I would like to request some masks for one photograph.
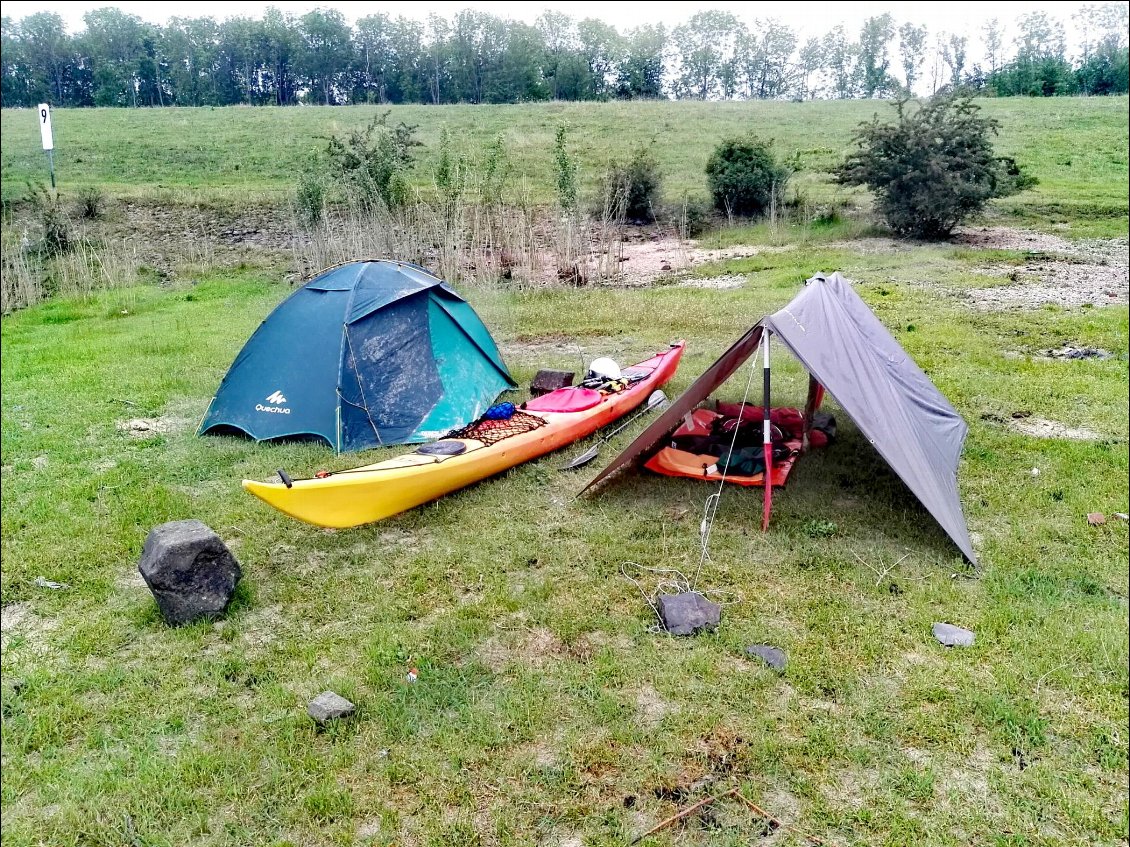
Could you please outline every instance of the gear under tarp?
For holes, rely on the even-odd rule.
[[[602,486],[613,474],[655,453],[689,413],[742,365],[758,348],[765,330],[786,347],[835,399],[886,462],[923,504],[970,562],[977,563],[959,498],[957,471],[968,425],[838,272],[826,277],[817,274],[787,306],[764,318],[741,337],[657,419],[587,486],[585,491]]]

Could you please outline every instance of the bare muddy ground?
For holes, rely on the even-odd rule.
[[[295,271],[311,239],[288,210],[266,209],[232,211],[202,207],[161,207],[127,201],[112,209],[104,220],[86,225],[91,236],[124,251],[138,264],[153,269],[159,278],[174,278],[188,266],[233,266],[244,262],[289,266],[293,282],[306,276]],[[1069,241],[1057,235],[1001,226],[958,228],[951,243],[974,250],[1005,250],[1031,253],[1031,260],[1022,264],[989,262],[979,271],[1004,283],[961,291],[960,296],[978,310],[1032,309],[1050,304],[1065,307],[1124,305],[1130,300],[1130,252],[1127,239]],[[797,246],[740,246],[714,250],[655,227],[626,227],[617,241],[591,245],[587,256],[577,261],[575,284],[639,287],[674,283],[691,287],[721,289],[741,287],[745,278],[738,273],[706,278],[690,278],[690,272],[700,265],[793,249]],[[562,284],[550,237],[545,233],[546,245],[531,256],[532,267],[522,269],[523,284],[536,286]],[[825,247],[863,254],[904,253],[922,245],[886,237],[870,237],[830,243]]]
[[[1009,426],[1016,431],[1033,437],[1074,440],[1099,440],[1103,436],[1085,427],[1073,427],[1061,422],[1038,417],[1026,417],[1009,420]]]

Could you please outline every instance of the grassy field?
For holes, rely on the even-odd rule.
[[[841,416],[842,440],[801,462],[766,536],[756,530],[757,492],[726,491],[703,580],[730,600],[719,633],[687,642],[651,634],[652,613],[620,571],[623,562],[691,570],[698,558],[697,525],[707,490],[698,483],[640,476],[594,500],[572,498],[591,473],[559,474],[556,455],[376,526],[329,534],[279,516],[240,491],[238,478],[356,463],[317,448],[194,438],[193,429],[231,356],[286,289],[251,271],[170,289],[139,288],[37,307],[3,320],[3,604],[11,621],[4,653],[3,791],[5,844],[620,844],[698,797],[736,785],[775,814],[836,844],[1037,845],[1120,843],[1127,838],[1127,531],[1124,523],[1088,527],[1085,513],[1127,509],[1127,309],[976,313],[960,300],[982,258],[947,246],[877,256],[812,245],[703,269],[747,274],[740,290],[477,291],[473,298],[522,382],[540,365],[573,366],[576,356],[609,352],[625,360],[684,334],[693,345],[672,390],[681,388],[756,316],[785,302],[812,267],[841,267],[972,424],[961,480],[966,510],[982,551],[984,576],[968,579],[949,543]],[[153,524],[192,515],[218,529],[242,562],[246,578],[226,622],[167,630],[135,572],[141,544]],[[746,844],[757,822],[745,811],[727,804],[651,838],[647,844]],[[1017,409],[1096,430],[1098,441],[1032,439],[995,422]],[[305,701],[331,687],[360,704],[357,719],[320,733],[304,714]],[[1114,351],[1109,361],[1043,361],[1029,355],[1068,340]],[[977,631],[974,649],[948,652],[929,637],[933,620],[949,620]],[[779,643],[791,661],[780,677],[744,657],[747,643]],[[130,417],[160,417],[169,431],[137,440],[118,428]],[[781,358],[778,400],[801,399],[802,373]],[[36,588],[37,575],[69,584],[62,592]],[[935,281],[930,289],[901,282],[913,272]],[[781,834],[763,843],[801,844]]]
[[[1046,847],[1126,844],[1130,834],[1130,634],[1127,512],[1130,499],[1130,315],[1125,305],[985,306],[984,291],[1085,283],[1126,263],[1127,99],[985,101],[1003,125],[999,148],[1031,165],[1040,189],[999,203],[990,219],[1082,239],[1071,243],[1005,230],[1016,246],[893,243],[862,218],[809,227],[733,227],[709,235],[708,245],[746,248],[688,274],[743,278],[735,289],[678,286],[510,289],[501,284],[465,289],[522,385],[541,367],[571,368],[600,354],[628,363],[682,336],[690,349],[667,393],[674,397],[761,315],[784,305],[815,270],[840,270],[971,425],[959,482],[983,570],[971,574],[947,539],[841,412],[839,440],[801,459],[763,535],[758,490],[724,492],[700,584],[727,602],[718,632],[686,640],[655,634],[654,616],[624,567],[653,592],[657,575],[631,567],[696,569],[705,485],[636,473],[594,499],[573,496],[604,464],[558,471],[582,444],[376,525],[331,533],[293,522],[241,491],[238,480],[348,467],[398,451],[336,457],[321,447],[195,437],[195,428],[225,370],[254,327],[291,291],[280,256],[264,250],[220,268],[201,247],[190,269],[153,283],[47,302],[0,320],[2,699],[0,796],[4,847],[116,845],[427,845],[587,847],[623,845],[682,807],[734,787],[787,823],[835,845]],[[59,111],[55,115],[62,185],[96,184],[117,196],[200,215],[285,199],[296,163],[328,133],[361,124],[373,109]],[[811,191],[831,190],[817,173],[843,151],[853,126],[882,104],[624,104],[394,110],[394,118],[421,123],[426,170],[442,125],[474,147],[503,130],[529,189],[544,201],[553,128],[567,116],[589,180],[617,143],[654,138],[672,188],[699,191],[710,140],[750,128],[804,154]],[[136,571],[145,534],[158,523],[195,516],[217,530],[240,560],[245,575],[225,621],[169,630]],[[725,800],[641,842],[648,847],[807,844],[795,831],[771,832],[746,807]],[[1,156],[5,197],[41,166],[29,112],[3,112]],[[307,701],[329,687],[359,704],[355,718],[319,731],[305,713]],[[774,402],[803,403],[806,375],[784,354],[774,362]],[[946,651],[929,633],[936,620],[974,629],[975,647]],[[777,644],[789,654],[788,670],[778,675],[745,655],[753,643]],[[1039,418],[1087,431],[1082,438],[1032,437],[1017,427]],[[1059,361],[1044,354],[1067,343],[1104,349],[1110,358]],[[749,373],[741,371],[724,393],[739,399]],[[609,461],[640,424],[600,451]]]
[[[842,158],[857,124],[874,116],[894,114],[891,106],[876,102],[651,103],[549,104],[502,106],[393,107],[391,120],[418,126],[422,148],[417,181],[428,185],[443,128],[470,153],[476,153],[501,132],[515,168],[514,193],[527,192],[538,203],[552,200],[552,142],[557,125],[566,120],[585,184],[591,189],[611,157],[625,154],[639,144],[652,144],[665,174],[668,195],[705,194],[704,166],[713,146],[721,138],[751,132],[773,141],[781,157],[800,157],[797,184],[815,197],[828,198],[842,191],[829,185],[824,172]],[[383,109],[375,107],[305,108],[233,108],[57,110],[54,114],[57,169],[64,194],[82,185],[97,185],[115,194],[166,202],[200,202],[219,205],[283,202],[294,188],[296,170],[333,135],[360,127]],[[1067,224],[1089,234],[1114,234],[1127,222],[1127,98],[982,99],[985,114],[1001,121],[998,151],[1016,158],[1042,181],[1034,191],[1008,201],[1001,207],[1030,222]],[[46,180],[45,163],[33,111],[3,110],[0,151],[5,197],[24,192],[26,179]]]

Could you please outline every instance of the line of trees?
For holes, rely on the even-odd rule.
[[[757,20],[749,26],[730,13],[704,10],[673,29],[647,23],[623,33],[606,23],[547,11],[531,25],[468,9],[449,19],[434,14],[425,22],[381,13],[360,18],[352,27],[339,10],[321,9],[296,17],[271,7],[259,18],[174,17],[160,27],[113,7],[87,12],[82,33],[68,34],[59,14],[42,12],[0,24],[0,100],[5,107],[51,102],[58,106],[164,106],[395,103],[494,103],[554,100],[654,99],[757,99],[868,98],[962,88],[998,96],[1100,95],[1128,92],[1127,7],[1122,3],[1082,6],[1073,18],[1082,36],[1080,54],[1067,57],[1063,23],[1040,12],[1018,17],[1011,39],[998,19],[990,21],[981,32],[983,54],[975,58],[967,35],[928,32],[924,26],[897,23],[889,13],[872,17],[854,34],[839,26],[801,43],[796,32],[777,19]]]

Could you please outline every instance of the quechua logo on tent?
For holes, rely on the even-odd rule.
[[[255,404],[256,411],[289,415],[292,411],[288,408],[284,408],[280,405],[287,402],[286,398],[280,390],[276,390],[265,398],[267,403],[272,405]]]

